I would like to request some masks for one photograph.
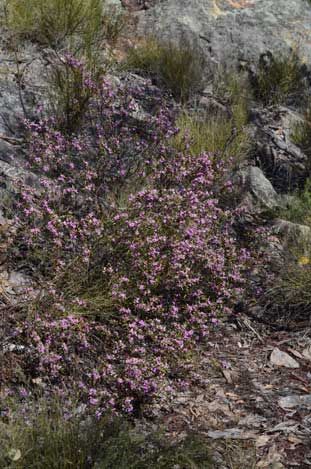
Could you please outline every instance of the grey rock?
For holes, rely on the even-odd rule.
[[[112,8],[110,7],[121,9],[122,7],[122,5],[121,0],[105,0],[105,4],[104,2],[105,7]]]
[[[167,0],[146,11],[140,12],[138,16],[139,20],[138,29],[141,35],[152,34],[160,38],[176,41],[185,38],[196,44],[209,61],[218,64],[234,65],[239,62],[257,60],[260,54],[268,50],[274,53],[285,52],[299,44],[300,48],[300,53],[307,63],[311,63],[311,50],[309,45],[311,40],[311,9],[307,0]]]
[[[0,136],[0,160],[5,162],[8,163],[12,163],[16,157],[15,153],[15,149],[14,145],[11,144]]]
[[[298,407],[305,408],[311,408],[311,394],[307,395],[292,395],[281,398],[280,398],[278,402],[279,406],[286,410],[286,409],[290,409]]]
[[[213,96],[211,95],[209,96],[203,95],[200,100],[198,104],[198,111],[203,111],[210,116],[211,114],[226,119],[231,116],[228,107],[222,103]]]
[[[308,163],[306,155],[292,142],[291,137],[292,131],[295,124],[302,120],[302,116],[296,112],[288,108],[280,106],[265,108],[258,108],[252,109],[252,122],[253,126],[251,130],[253,139],[256,143],[256,162],[262,169],[277,191],[285,193],[297,187],[302,187],[306,179],[309,175]]]
[[[240,198],[241,204],[245,207],[249,213],[260,213],[278,207],[280,203],[279,200],[278,195],[270,182],[259,167],[251,166],[240,170],[233,176],[233,183],[235,188],[236,196]]]
[[[299,368],[299,363],[288,354],[287,353],[282,351],[277,348],[275,348],[272,352],[270,358],[270,360],[273,365],[286,367],[287,368]]]
[[[13,202],[16,198],[17,194],[20,193],[21,184],[29,185],[34,187],[39,185],[37,176],[21,167],[17,166],[19,160],[14,161],[14,165],[5,162],[0,160],[0,209],[4,211],[11,208]]]
[[[31,285],[31,279],[27,276],[21,272],[15,271],[7,272],[9,271],[2,271],[0,274],[0,283],[2,292],[9,296],[13,297],[20,294],[24,292],[25,288]]]
[[[15,344],[11,343],[12,344],[7,344],[3,346],[2,351],[3,353],[12,352],[22,352],[27,348],[24,346]]]
[[[309,226],[291,222],[287,220],[280,219],[276,219],[272,228],[272,230],[276,235],[280,235],[288,242],[298,242],[301,247],[305,244],[307,249],[307,245],[311,240],[311,229]]]

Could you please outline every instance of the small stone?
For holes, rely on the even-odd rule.
[[[283,366],[289,368],[299,368],[299,363],[288,354],[287,353],[282,351],[277,348],[276,348],[272,351],[270,359],[271,363],[277,366]]]
[[[311,346],[307,347],[307,348],[303,350],[302,354],[304,358],[310,361],[311,361]]]

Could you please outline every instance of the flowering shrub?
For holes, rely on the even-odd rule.
[[[170,136],[174,131],[168,111],[163,107],[151,117],[137,104],[143,97],[148,112],[159,107],[160,96],[152,90],[123,86],[114,89],[108,80],[104,80],[98,86],[88,77],[83,86],[92,90],[93,98],[88,107],[88,127],[76,135],[58,130],[58,122],[51,118],[27,123],[30,144],[29,153],[29,168],[39,175],[40,190],[27,187],[23,188],[19,202],[21,231],[22,238],[32,249],[28,252],[34,264],[44,266],[50,270],[62,269],[67,261],[81,254],[87,263],[90,251],[89,243],[101,235],[103,219],[107,214],[108,195],[116,200],[120,193],[125,191],[129,180],[132,184],[135,178],[143,179],[145,174],[142,163],[146,166],[160,141]],[[71,61],[71,66],[81,69],[81,62]],[[30,228],[25,230],[25,225]]]
[[[144,403],[164,397],[171,387],[179,384],[172,376],[172,371],[184,356],[208,337],[209,327],[231,311],[235,302],[243,296],[251,257],[249,252],[238,244],[234,230],[236,212],[224,209],[218,201],[218,193],[230,190],[223,164],[207,153],[196,155],[183,151],[179,153],[170,148],[166,139],[176,132],[167,110],[154,105],[154,95],[148,106],[156,110],[153,118],[143,121],[138,114],[137,103],[142,94],[148,98],[148,90],[130,90],[121,86],[117,89],[104,80],[89,108],[90,126],[77,136],[66,136],[53,128],[53,120],[28,123],[31,145],[29,160],[30,167],[40,174],[41,190],[24,190],[20,202],[20,239],[25,243],[24,254],[34,262],[42,263],[45,281],[40,300],[32,305],[31,313],[14,325],[14,340],[27,345],[22,366],[31,376],[61,388],[77,386],[90,406],[96,406],[99,416],[106,408],[129,413],[137,412]],[[122,204],[113,203],[111,195],[116,188],[124,189],[125,181],[131,181],[132,192]],[[140,187],[136,190],[132,179],[138,175]]]

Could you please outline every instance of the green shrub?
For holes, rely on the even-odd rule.
[[[261,101],[266,105],[284,103],[290,98],[295,99],[301,99],[306,87],[304,80],[302,63],[296,53],[292,52],[289,56],[283,56],[276,58],[270,53],[263,54],[260,58],[256,75],[252,77],[252,82],[255,98]]]
[[[280,211],[278,215],[283,218],[292,222],[311,226],[311,180],[309,179],[306,183],[304,190],[300,193],[296,193],[290,200],[286,208]]]
[[[92,467],[91,461],[97,454],[102,433],[108,425],[107,421],[98,421],[93,418],[91,422],[79,416],[72,417],[67,419],[59,404],[54,403],[44,403],[42,408],[34,408],[26,420],[20,416],[22,412],[15,413],[4,421],[0,421],[0,468],[29,469],[65,469],[70,468],[81,469]]]
[[[21,37],[26,37],[44,44],[55,47],[59,47],[63,45],[65,40],[69,40],[72,48],[73,42],[78,50],[82,47],[91,47],[105,39],[115,40],[123,26],[123,18],[120,12],[110,9],[104,8],[102,0],[8,0],[6,9],[7,21],[10,28]]]
[[[158,82],[168,88],[176,99],[183,101],[187,101],[193,94],[199,90],[202,84],[204,66],[204,62],[200,55],[199,51],[186,42],[182,45],[176,45],[172,43],[162,43],[154,39],[148,39],[129,52],[126,62],[125,67],[129,69],[143,73],[153,78]]]
[[[93,469],[110,469],[114,468],[123,469],[146,469],[150,468],[159,469],[177,468],[186,469],[213,469],[215,466],[212,461],[210,455],[210,451],[207,442],[202,438],[195,435],[188,436],[184,441],[175,444],[171,444],[159,437],[153,437],[151,440],[136,434],[124,433],[115,438],[108,440],[105,446],[104,454]]]
[[[108,40],[113,43],[118,39],[122,32],[126,24],[127,18],[125,14],[119,9],[115,7],[110,6],[109,8],[104,9],[102,17],[102,26],[104,33],[104,37]]]
[[[61,129],[69,133],[76,131],[84,122],[92,97],[98,92],[97,83],[105,71],[99,64],[90,62],[86,63],[84,61],[76,59],[72,56],[67,55],[63,60],[55,62],[51,68],[48,80],[49,82],[49,110],[51,114],[56,121],[56,125]]]

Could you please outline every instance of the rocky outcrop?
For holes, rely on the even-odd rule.
[[[277,219],[274,224],[273,230],[276,235],[281,235],[284,240],[289,243],[298,243],[301,248],[305,246],[306,250],[306,254],[308,251],[308,247],[310,243],[311,239],[311,229],[309,226],[301,224],[291,222],[287,220]]]
[[[24,290],[30,285],[31,280],[25,273],[11,265],[8,256],[9,247],[14,236],[15,228],[15,213],[12,209],[23,184],[34,186],[38,184],[38,178],[26,169],[26,159],[23,149],[24,119],[32,117],[36,102],[40,101],[44,88],[47,62],[44,57],[45,51],[40,50],[39,46],[26,42],[18,50],[15,50],[6,31],[2,30],[0,42],[0,59],[1,63],[0,86],[0,305],[20,304],[25,297]]]
[[[269,180],[265,176],[260,168],[251,166],[237,172],[234,177],[233,181],[236,189],[236,195],[239,194],[238,198],[245,209],[246,208],[248,213],[256,214],[260,214],[276,208],[280,206],[281,200]]]
[[[293,129],[296,123],[302,120],[302,116],[296,112],[288,108],[280,106],[264,108],[262,107],[253,109],[251,118],[253,125],[253,137],[256,144],[256,162],[263,170],[277,191],[285,193],[299,187],[303,187],[306,179],[309,175],[308,161],[301,149],[294,144],[292,140],[292,135]]]
[[[310,46],[311,36],[311,7],[308,0],[182,0],[167,0],[158,2],[154,7],[139,13],[139,31],[141,35],[153,34],[160,38],[176,41],[185,38],[198,46],[210,62],[217,64],[224,64],[228,67],[236,64],[240,61],[257,61],[261,53],[269,50],[273,52],[286,52],[291,47],[299,46],[299,52],[306,62],[311,64],[311,50]]]

